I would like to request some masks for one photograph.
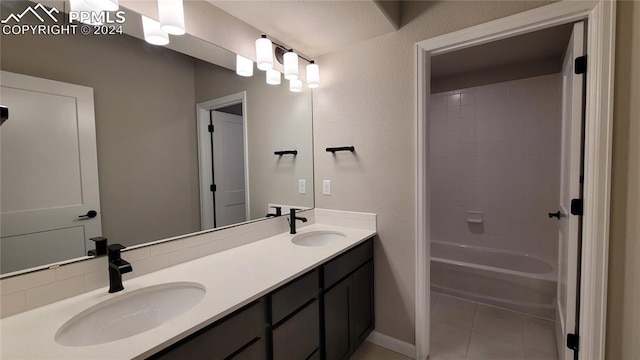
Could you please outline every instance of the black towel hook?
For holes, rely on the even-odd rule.
[[[284,150],[280,151],[274,151],[274,155],[283,156],[281,155],[290,154],[296,156],[297,156],[298,152],[297,150]]]

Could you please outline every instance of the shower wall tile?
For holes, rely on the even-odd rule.
[[[549,220],[547,214],[558,208],[561,128],[561,78],[559,74],[543,76],[446,92],[431,95],[430,123],[431,215],[431,239],[526,252],[555,261],[557,254],[557,222]],[[467,224],[466,213],[471,210],[484,212],[484,224]]]

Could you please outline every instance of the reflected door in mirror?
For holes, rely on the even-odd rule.
[[[211,114],[214,131],[211,135],[213,146],[213,163],[215,183],[215,210],[214,214],[216,227],[234,224],[248,220],[246,201],[245,176],[244,131],[243,116],[231,114],[212,110]]]
[[[91,88],[6,72],[2,72],[1,96],[3,104],[10,108],[11,116],[0,130],[2,163],[1,182],[1,272],[5,273],[64,260],[85,256],[89,247],[88,238],[101,235],[100,216],[85,216],[92,210],[99,214],[98,180],[93,101],[93,92]]]

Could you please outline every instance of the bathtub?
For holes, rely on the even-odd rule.
[[[510,251],[470,246],[449,242],[431,241],[431,291],[443,293],[520,312],[553,320],[555,316],[555,304],[557,281],[557,273],[554,265],[543,259],[529,254]]]

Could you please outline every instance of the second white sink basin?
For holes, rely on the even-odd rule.
[[[334,243],[340,241],[344,241],[347,237],[342,233],[330,231],[311,231],[313,232],[304,233],[294,236],[291,243],[298,245],[312,247],[319,246],[323,246]]]
[[[55,340],[60,344],[68,346],[85,346],[105,343],[129,337],[146,331],[156,327],[186,312],[202,300],[206,292],[205,287],[199,284],[188,282],[178,282],[152,286],[133,291],[103,302],[92,307],[77,315],[68,321],[60,328],[55,336]]]

